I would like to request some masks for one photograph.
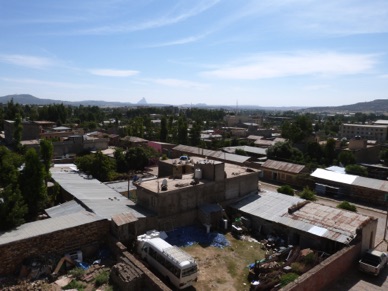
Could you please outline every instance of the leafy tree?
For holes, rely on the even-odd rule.
[[[122,173],[124,173],[128,171],[128,167],[127,163],[123,150],[118,148],[114,153],[114,157],[116,162],[116,168],[117,172]]]
[[[18,226],[24,223],[24,218],[28,211],[27,205],[25,203],[22,196],[17,183],[13,182],[0,191],[0,230],[8,230]]]
[[[197,146],[200,144],[201,140],[201,131],[202,129],[201,122],[197,121],[198,122],[194,122],[192,127],[190,131],[190,144],[193,146]]]
[[[337,209],[338,208],[354,212],[357,212],[357,209],[355,205],[350,203],[346,201],[343,201],[337,205]]]
[[[87,174],[92,176],[97,179],[104,182],[109,181],[113,178],[115,167],[116,169],[115,161],[108,157],[102,154],[100,150],[95,154],[91,154],[76,158],[75,163],[77,165],[78,169]]]
[[[186,119],[182,116],[180,116],[178,120],[177,138],[178,145],[179,144],[187,145],[187,135],[188,131],[187,128],[187,123]]]
[[[51,141],[46,139],[42,139],[40,142],[40,154],[43,161],[44,166],[47,174],[49,174],[51,163],[53,156],[53,149],[54,151],[53,145]]]
[[[359,166],[361,165],[357,165],[353,164],[355,165],[349,165],[345,167],[345,172],[348,174],[356,175],[361,176],[368,177],[368,172],[366,168],[367,167]]]
[[[20,173],[16,170],[23,164],[23,157],[20,155],[7,149],[5,146],[0,146],[0,188],[5,187],[10,183],[16,179],[16,181],[19,174]]]
[[[323,155],[324,155],[322,147],[318,142],[308,142],[306,148],[306,152],[305,156],[306,158],[308,157],[311,161],[315,161],[319,163],[322,159]]]
[[[128,167],[128,169],[133,170],[143,170],[149,163],[149,157],[145,148],[141,147],[132,147],[134,148],[129,148],[126,153],[125,157]]]
[[[305,187],[301,193],[300,192],[300,197],[307,200],[312,201],[318,200],[317,199],[315,194],[311,189],[310,191],[309,187]]]
[[[326,143],[325,147],[324,148],[325,161],[326,165],[332,165],[337,155],[336,154],[335,148],[336,142],[334,139],[330,138],[329,138]]]
[[[294,190],[291,186],[287,185],[284,185],[280,187],[277,190],[278,194],[279,193],[285,194],[290,196],[294,196]]]
[[[43,165],[39,158],[37,152],[31,148],[26,151],[25,157],[25,164],[24,168],[21,173],[19,181],[21,190],[23,197],[26,202],[28,206],[28,216],[30,220],[36,218],[40,211],[44,209],[48,200],[47,194],[47,190],[45,182],[46,177],[46,173]]]
[[[356,161],[353,153],[349,151],[341,151],[339,155],[338,154],[338,159],[341,164],[345,166],[353,164],[355,164]]]
[[[167,140],[168,133],[167,124],[167,120],[166,116],[162,116],[161,120],[160,135],[160,141],[162,142],[166,142]]]
[[[303,141],[306,138],[312,134],[313,129],[312,125],[312,121],[309,116],[305,115],[302,115],[295,118],[294,122],[285,122],[282,126],[282,135],[284,138],[288,138],[291,142],[295,143]]]
[[[267,154],[268,158],[278,160],[289,161],[293,161],[298,162],[303,161],[303,153],[299,150],[291,146],[292,145],[288,142],[279,142],[269,148],[268,147]]]
[[[22,119],[20,114],[18,113],[17,113],[14,125],[13,140],[13,144],[15,148],[19,151],[21,150],[21,144],[23,128],[22,123]]]

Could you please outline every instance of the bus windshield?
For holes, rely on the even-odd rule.
[[[197,266],[196,265],[189,268],[183,269],[181,275],[182,278],[185,277],[189,276],[197,272]]]

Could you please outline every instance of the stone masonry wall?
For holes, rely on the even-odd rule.
[[[105,220],[98,221],[82,225],[77,227],[66,229],[35,237],[5,244],[0,246],[0,275],[13,274],[19,272],[23,260],[27,258],[51,255],[59,257],[70,251],[81,250],[84,252],[84,257],[93,247],[98,248],[98,244],[104,243],[106,237],[109,232],[109,222]]]

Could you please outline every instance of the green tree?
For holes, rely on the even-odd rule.
[[[202,127],[201,122],[197,121],[195,122],[194,122],[192,127],[190,131],[189,138],[190,136],[190,144],[193,146],[197,146],[200,144],[201,140],[201,133]]]
[[[149,158],[146,151],[143,147],[134,147],[128,149],[125,156],[128,167],[128,169],[133,170],[143,170],[149,163]]]
[[[287,161],[299,162],[303,161],[303,153],[299,150],[291,146],[292,145],[288,142],[279,142],[267,149],[267,157],[271,159]]]
[[[93,162],[93,176],[97,179],[104,182],[109,181],[113,178],[114,174],[114,170],[116,166],[113,160],[110,158],[106,156],[100,151],[99,151],[95,154]]]
[[[51,163],[53,156],[53,150],[54,150],[52,142],[50,140],[42,139],[40,142],[40,154],[43,161],[43,164],[45,168],[46,173],[49,174]]]
[[[338,154],[338,159],[340,163],[344,166],[351,165],[351,164],[355,164],[356,160],[353,153],[350,151],[341,151],[339,155]]]
[[[168,133],[167,124],[167,120],[166,116],[162,116],[161,120],[160,135],[160,141],[162,142],[166,142],[167,140]]]
[[[128,172],[128,167],[124,152],[123,151],[123,150],[119,148],[114,152],[114,156],[116,163],[116,171],[120,173],[123,173]]]
[[[31,148],[26,151],[25,157],[25,164],[24,168],[21,173],[19,181],[20,187],[23,197],[26,202],[28,206],[28,219],[35,219],[39,213],[43,210],[47,203],[48,199],[47,194],[47,190],[45,182],[46,177],[46,173],[43,165],[39,158],[37,152]]]
[[[187,144],[187,134],[188,132],[187,127],[187,123],[186,119],[182,116],[180,116],[178,120],[177,140],[178,144],[188,145]]]
[[[301,115],[296,117],[296,119],[292,122],[288,122],[288,121],[283,124],[281,129],[282,131],[282,135],[284,138],[288,138],[292,143],[296,143],[301,142],[306,138],[312,134],[313,129],[312,125],[312,121],[309,116],[305,115]]]
[[[27,205],[25,203],[17,183],[16,182],[12,182],[2,190],[0,190],[0,231],[8,230],[18,226],[24,223],[24,218],[28,211]]]
[[[21,144],[23,128],[22,123],[22,119],[20,114],[18,112],[14,123],[13,142],[14,147],[19,151],[21,150]]]
[[[329,138],[326,143],[325,148],[324,146],[325,164],[328,165],[332,165],[336,157],[337,157],[335,149],[336,143],[335,139]]]
[[[291,186],[287,185],[284,185],[280,187],[277,190],[278,194],[279,193],[285,194],[290,196],[294,196],[294,190]]]

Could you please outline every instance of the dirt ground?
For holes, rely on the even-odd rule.
[[[193,256],[196,260],[198,264],[199,272],[198,280],[194,286],[186,289],[189,291],[195,290],[199,291],[212,290],[223,290],[227,291],[242,290],[250,290],[250,284],[247,278],[248,274],[248,265],[252,263],[256,260],[264,258],[264,252],[258,243],[253,241],[248,237],[242,240],[238,240],[228,233],[226,236],[231,245],[222,249],[214,247],[204,247],[197,245],[184,248],[184,250]]]

